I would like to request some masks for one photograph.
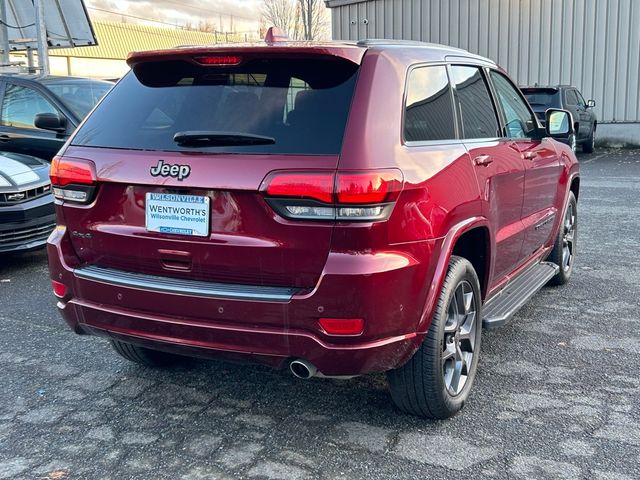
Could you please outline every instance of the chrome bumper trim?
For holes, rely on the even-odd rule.
[[[230,284],[174,278],[130,272],[95,266],[84,266],[73,271],[76,278],[119,286],[155,292],[162,292],[171,294],[226,299],[285,303],[291,300],[292,296],[300,291],[300,289],[288,287],[282,287]]]

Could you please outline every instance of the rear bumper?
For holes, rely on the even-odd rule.
[[[404,364],[420,345],[423,336],[415,332],[428,290],[425,282],[432,262],[422,262],[405,252],[364,255],[330,254],[319,284],[313,291],[290,291],[290,298],[229,298],[222,294],[207,296],[196,291],[189,294],[175,290],[158,291],[148,278],[112,279],[86,275],[87,269],[78,264],[64,227],[58,227],[50,237],[48,247],[51,277],[67,285],[68,295],[59,301],[58,307],[67,324],[78,333],[106,336],[165,351],[201,357],[220,357],[238,361],[264,363],[278,368],[297,357],[313,363],[323,375],[353,375],[390,370]],[[364,318],[365,330],[360,336],[332,336],[325,333],[317,323],[320,317],[341,318]],[[431,258],[435,245],[425,242],[420,251]]]
[[[121,340],[169,352],[207,358],[225,358],[231,360],[260,363],[280,368],[290,360],[297,358],[303,358],[314,364],[324,375],[352,375],[390,370],[407,359],[413,353],[416,340],[415,333],[363,343],[335,344],[324,342],[316,335],[300,330],[269,328],[260,328],[230,324],[178,319],[157,314],[151,315],[73,300],[66,303],[59,302],[58,307],[65,321],[77,331]]]

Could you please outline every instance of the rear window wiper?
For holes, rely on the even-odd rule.
[[[247,145],[267,145],[276,143],[273,137],[259,135],[247,133],[218,131],[182,131],[176,133],[173,138],[174,142],[182,146],[204,147],[209,146],[224,146]]]

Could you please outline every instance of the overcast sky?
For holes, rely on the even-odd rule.
[[[146,19],[181,25],[189,23],[196,26],[201,21],[207,21],[216,25],[218,31],[231,31],[231,22],[235,31],[256,31],[259,25],[261,0],[85,0],[85,4],[88,8],[91,18],[112,21],[128,21],[135,22],[140,21],[131,17],[141,17]],[[109,13],[99,10],[106,10],[113,13]]]

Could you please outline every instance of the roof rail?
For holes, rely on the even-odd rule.
[[[384,45],[394,45],[417,46],[426,46],[430,44],[420,41],[409,40],[393,39],[373,39],[362,39],[357,42],[357,45],[362,47]]]
[[[460,48],[442,44],[427,42],[413,40],[391,39],[362,39],[357,42],[357,45],[362,47],[381,46],[411,46],[435,48],[455,52],[460,52],[466,55],[474,55],[466,50]]]

